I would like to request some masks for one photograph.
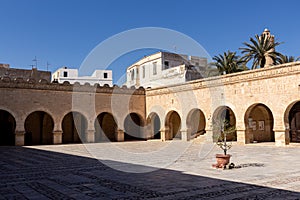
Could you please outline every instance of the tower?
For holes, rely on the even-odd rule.
[[[264,35],[266,40],[266,38],[270,39],[271,42],[274,43],[274,35],[271,35],[269,30],[267,28],[263,31],[262,36]],[[265,57],[266,61],[264,67],[269,67],[275,64],[274,59],[273,61],[272,57],[268,56]],[[276,50],[273,48],[268,51],[269,52],[273,52]]]

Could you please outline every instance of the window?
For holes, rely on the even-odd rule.
[[[131,70],[131,79],[133,82],[134,78],[134,70],[135,69]]]
[[[104,77],[105,79],[108,78],[108,73],[104,73]]]
[[[168,69],[169,67],[169,61],[164,61],[164,69]]]
[[[143,69],[142,76],[144,79],[145,77],[145,66],[142,66],[142,71]]]
[[[65,71],[64,70],[63,77],[68,77],[68,73],[69,72]]]
[[[153,75],[156,75],[157,73],[157,62],[154,62],[153,65]]]

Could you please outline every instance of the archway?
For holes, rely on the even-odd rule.
[[[117,124],[112,114],[105,112],[98,115],[96,120],[95,121],[95,142],[108,141],[116,141],[115,133],[116,133],[118,126],[117,128]]]
[[[213,141],[221,140],[219,138],[224,136],[220,135],[220,129],[224,129],[232,127],[236,127],[236,118],[234,113],[230,107],[226,106],[219,106],[215,111],[213,115],[212,127],[213,129]],[[226,141],[237,141],[237,136],[236,131],[231,134],[227,135],[226,139],[228,140]],[[224,125],[225,123],[225,127]]]
[[[63,118],[62,125],[63,132],[62,137],[62,143],[81,143],[86,141],[86,137],[87,121],[86,119],[81,113],[77,112],[70,112]]]
[[[0,110],[0,145],[15,145],[15,131],[16,125],[15,118],[8,112],[4,110]]]
[[[148,136],[149,139],[161,139],[160,128],[161,130],[161,124],[160,119],[158,115],[159,114],[154,113],[151,113],[147,119],[147,124],[150,132]]]
[[[166,140],[172,140],[174,138],[179,138],[180,140],[181,136],[180,130],[181,128],[181,119],[179,115],[176,111],[171,111],[167,114],[165,123],[166,122],[165,126],[166,130]]]
[[[145,137],[142,130],[143,122],[141,118],[138,114],[134,113],[129,113],[125,119],[124,124],[125,133],[124,131],[124,139],[125,141],[140,140],[145,140]]]
[[[25,145],[39,145],[44,144],[42,145],[49,144],[53,144],[53,134],[54,122],[51,116],[47,113],[43,111],[36,111],[28,115],[28,116],[25,121]]]
[[[205,125],[206,127],[205,117],[203,113],[200,109],[194,109],[190,111],[187,117],[186,123],[187,125],[188,131],[190,132],[191,138],[194,138],[205,133]]]
[[[293,142],[300,143],[300,101],[297,101],[292,107],[289,112],[288,119],[289,126],[290,132],[289,130],[290,138],[290,142]]]
[[[255,104],[249,107],[246,112],[244,120],[246,129],[246,143],[267,142],[274,142],[275,140],[274,134],[273,127],[274,122],[272,112],[266,105],[258,103],[260,104]]]

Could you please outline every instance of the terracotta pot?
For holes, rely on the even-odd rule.
[[[226,155],[222,154],[216,154],[216,158],[217,162],[216,167],[221,168],[222,168],[226,165],[229,164],[231,155],[229,154]]]

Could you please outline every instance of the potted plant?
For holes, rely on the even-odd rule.
[[[224,168],[230,163],[230,159],[231,155],[227,153],[230,148],[232,147],[232,143],[228,141],[228,137],[230,137],[232,140],[236,131],[236,130],[235,126],[230,125],[229,121],[227,120],[220,120],[220,121],[214,124],[215,128],[214,130],[217,132],[215,140],[217,145],[223,150],[223,154],[216,154],[216,156],[217,164],[214,164],[213,167],[220,168]]]

